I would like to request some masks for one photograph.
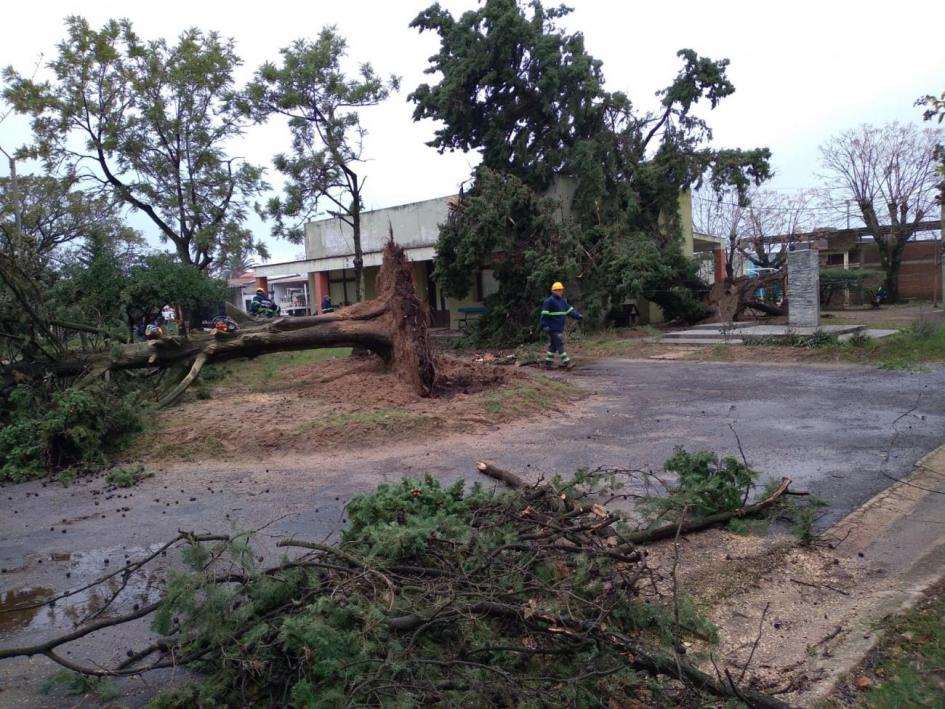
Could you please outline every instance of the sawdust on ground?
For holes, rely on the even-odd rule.
[[[929,523],[942,508],[941,496],[936,493],[945,477],[945,446],[922,459],[911,476],[880,493],[803,547],[793,535],[739,536],[722,527],[681,538],[677,554],[672,539],[648,547],[648,562],[661,572],[662,591],[669,596],[673,567],[677,568],[677,588],[719,628],[720,643],[714,647],[697,643],[690,651],[707,673],[727,668],[738,683],[777,696],[797,706],[814,706],[825,701],[836,681],[849,671],[878,638],[877,620],[915,599],[921,590],[941,577],[945,537]]]
[[[794,701],[827,676],[823,663],[829,663],[831,648],[850,632],[851,597],[868,573],[858,559],[837,552],[829,540],[810,548],[800,547],[795,538],[783,535],[763,538],[736,535],[722,528],[684,538],[680,543],[678,567],[678,587],[719,628],[720,644],[714,647],[693,647],[693,653],[711,654],[712,659],[704,662],[703,670],[714,674],[713,661],[739,678],[747,665],[741,685]],[[672,567],[674,552],[671,540],[649,549],[651,562],[667,570]]]
[[[270,387],[243,386],[235,376],[212,388],[207,399],[198,399],[193,392],[180,404],[157,414],[153,427],[126,454],[129,459],[193,462],[207,459],[228,460],[257,460],[274,456],[304,454],[354,444],[364,449],[421,435],[467,432],[554,409],[582,397],[584,391],[565,380],[518,368],[476,362],[440,354],[438,358],[437,396],[424,399],[373,356],[342,358],[284,368]]]

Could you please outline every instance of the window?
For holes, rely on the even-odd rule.
[[[836,253],[832,254],[826,254],[826,266],[842,266],[844,263],[844,253]]]

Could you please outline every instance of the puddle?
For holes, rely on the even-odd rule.
[[[28,587],[7,592],[0,594],[0,635],[4,635],[21,628],[27,627],[38,613],[44,610],[44,607],[34,608],[22,608],[44,601],[54,595],[52,589],[41,587]]]
[[[137,605],[152,603],[160,597],[163,588],[160,564],[156,560],[143,570],[131,574],[125,583],[121,572],[100,584],[49,604],[44,602],[64,592],[84,585],[156,550],[158,546],[150,548],[110,549],[71,553],[53,553],[45,557],[54,563],[63,584],[61,588],[56,590],[41,586],[29,586],[0,593],[0,637],[50,628],[69,629],[99,611],[115,596],[115,601],[98,617],[111,617],[125,613]]]

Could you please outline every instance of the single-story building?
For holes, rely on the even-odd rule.
[[[392,228],[395,239],[404,249],[414,265],[414,279],[420,299],[429,307],[431,326],[458,329],[468,315],[461,310],[482,306],[483,300],[499,288],[491,269],[485,266],[475,276],[473,290],[464,298],[453,298],[446,295],[433,279],[439,227],[448,217],[450,201],[458,199],[455,194],[413,203],[363,212],[361,216],[361,237],[364,265],[364,299],[374,298],[375,279],[382,261],[382,252]],[[253,272],[257,283],[271,291],[279,282],[292,283],[296,295],[311,313],[319,312],[323,297],[328,293],[335,307],[353,303],[356,297],[353,263],[354,253],[351,227],[338,218],[327,218],[306,224],[304,240],[305,260],[261,265]],[[722,239],[693,233],[690,195],[686,193],[679,199],[683,227],[684,253],[702,261],[704,274],[711,282],[724,276],[724,250]],[[638,306],[644,321],[658,321],[662,316],[655,304],[641,302]],[[551,191],[564,204],[570,202],[568,184],[559,184]],[[567,219],[567,210],[562,207],[562,218]]]

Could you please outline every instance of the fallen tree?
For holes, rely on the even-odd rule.
[[[347,509],[349,521],[336,544],[285,538],[277,546],[305,552],[259,571],[246,536],[181,535],[98,582],[139,573],[173,546],[182,544],[190,572],[170,574],[163,600],[114,618],[89,617],[77,630],[35,645],[0,650],[0,660],[41,654],[71,670],[97,677],[132,675],[180,665],[203,673],[200,683],[179,690],[160,706],[247,705],[284,706],[332,706],[342,703],[373,706],[535,706],[698,705],[705,695],[737,699],[751,706],[783,709],[788,704],[735,682],[729,673],[700,671],[682,643],[710,640],[715,628],[681,599],[658,589],[668,587],[664,571],[651,567],[621,513],[602,503],[616,488],[610,475],[587,474],[533,485],[497,467],[481,463],[478,470],[512,487],[511,491],[493,492],[460,482],[444,488],[435,479],[405,480],[351,500]],[[159,639],[144,648],[124,648],[126,657],[114,667],[76,662],[60,649],[79,638],[152,615]],[[61,604],[84,587],[43,602]],[[121,589],[104,599],[108,609]]]
[[[350,346],[369,350],[380,357],[422,396],[428,396],[433,392],[436,376],[434,359],[427,336],[427,314],[414,289],[411,265],[402,248],[395,244],[391,235],[377,279],[377,297],[325,315],[301,317],[284,317],[265,322],[254,322],[231,335],[213,336],[198,334],[188,338],[172,337],[115,347],[97,352],[66,353],[56,358],[26,359],[13,363],[9,368],[21,377],[52,376],[63,378],[76,377],[82,382],[89,382],[108,373],[137,369],[186,367],[186,375],[159,398],[161,407],[173,402],[195,381],[206,364],[240,358],[249,358],[274,352]]]
[[[714,315],[710,319],[721,322],[731,322],[743,320],[750,314],[757,317],[757,313],[769,316],[783,316],[788,314],[787,301],[783,300],[777,304],[757,298],[756,294],[759,289],[779,286],[784,294],[786,274],[782,271],[756,276],[742,276],[735,278],[726,278],[713,286],[708,295],[708,305]]]

